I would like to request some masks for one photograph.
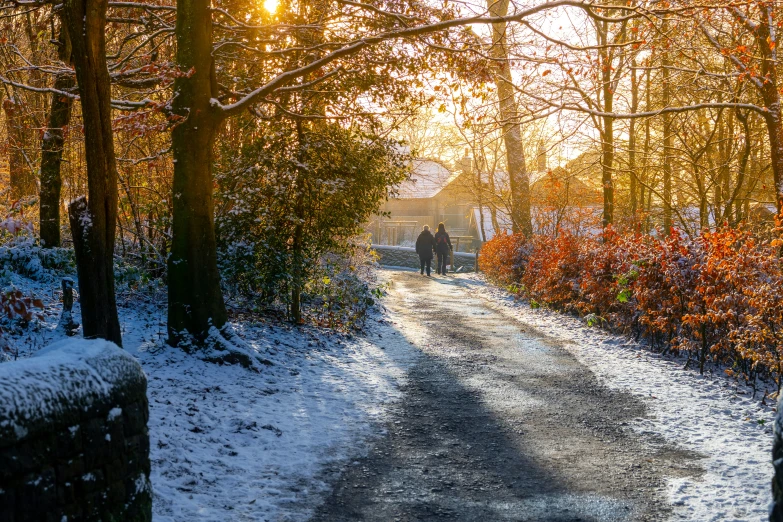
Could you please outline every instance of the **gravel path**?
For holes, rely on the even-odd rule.
[[[506,521],[665,521],[671,511],[665,500],[665,477],[699,476],[699,456],[671,446],[656,438],[642,439],[628,427],[631,420],[646,416],[644,405],[629,394],[614,392],[601,385],[592,373],[562,347],[521,322],[498,313],[473,294],[466,283],[450,276],[427,278],[414,272],[388,272],[392,286],[388,303],[396,328],[423,353],[409,373],[402,400],[393,407],[384,432],[368,455],[356,459],[337,480],[333,490],[312,521]]]

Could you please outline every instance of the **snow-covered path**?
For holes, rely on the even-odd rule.
[[[410,370],[401,401],[391,405],[385,435],[341,475],[326,503],[317,510],[314,521],[458,520],[605,521],[711,520],[764,521],[771,475],[769,411],[743,395],[723,377],[702,377],[682,369],[682,362],[660,359],[621,339],[587,327],[575,319],[547,311],[533,310],[473,276],[452,276],[428,279],[408,271],[387,271],[394,288],[387,303],[394,324],[423,354]]]

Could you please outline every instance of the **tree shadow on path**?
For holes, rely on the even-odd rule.
[[[587,521],[663,520],[668,512],[663,496],[662,468],[677,468],[691,474],[698,472],[692,455],[659,445],[642,444],[626,426],[631,419],[645,414],[643,405],[629,395],[613,392],[598,384],[594,376],[560,347],[479,306],[463,295],[463,310],[438,298],[438,290],[422,291],[420,279],[410,273],[396,278],[403,284],[407,301],[417,308],[413,321],[429,333],[420,344],[423,354],[409,374],[402,401],[392,407],[386,429],[369,453],[347,467],[312,521],[540,521],[544,522]],[[402,335],[408,325],[399,326]]]

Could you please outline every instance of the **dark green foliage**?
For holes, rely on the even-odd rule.
[[[290,303],[292,289],[310,290],[319,286],[307,283],[318,275],[331,278],[334,269],[321,261],[325,254],[351,254],[357,233],[387,195],[388,187],[405,179],[408,169],[405,157],[394,143],[354,129],[348,129],[332,123],[319,123],[305,129],[290,122],[277,122],[269,125],[254,142],[233,157],[225,153],[225,165],[217,174],[217,229],[222,273],[225,283],[233,291],[269,303],[276,302]]]

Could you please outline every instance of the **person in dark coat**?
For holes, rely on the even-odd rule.
[[[441,222],[438,226],[438,230],[434,236],[435,244],[435,249],[437,256],[437,261],[436,272],[439,274],[446,274],[446,265],[449,258],[449,255],[452,250],[452,245],[448,234],[445,229],[445,225]]]
[[[429,225],[425,225],[416,242],[416,251],[420,259],[421,269],[421,273],[423,276],[426,266],[426,275],[430,277],[431,267],[431,262],[433,258],[433,254],[435,245],[435,239],[429,229]]]

